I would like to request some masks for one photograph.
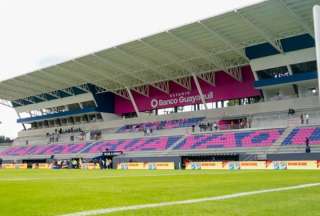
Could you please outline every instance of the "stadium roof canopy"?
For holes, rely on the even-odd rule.
[[[132,88],[150,84],[156,87],[161,81],[173,80],[189,76],[193,73],[199,76],[204,73],[221,70],[231,73],[236,68],[249,64],[249,60],[245,53],[245,48],[259,44],[270,43],[279,53],[283,52],[280,39],[303,34],[313,35],[312,7],[316,4],[320,4],[320,0],[270,0],[199,21],[183,26],[97,52],[11,79],[0,82],[0,98],[11,101],[37,95],[41,100],[41,95],[63,89],[78,86],[78,90],[85,90],[84,86],[88,83],[94,84],[102,90],[116,92],[121,89]]]

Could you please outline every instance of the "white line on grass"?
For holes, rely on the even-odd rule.
[[[139,177],[151,177],[172,176],[180,176],[201,175],[223,175],[235,173],[239,174],[243,173],[249,173],[247,172],[254,173],[259,171],[254,171],[250,170],[252,171],[247,171],[235,172],[229,171],[214,173],[207,172],[183,173],[175,173],[169,174],[171,173],[164,174],[166,173],[158,174],[147,174],[117,175],[108,175],[105,172],[106,176],[85,176],[87,177],[82,176],[68,177],[58,177],[60,176],[52,177],[47,177],[49,176],[41,177],[20,177],[14,178],[16,177],[10,178],[1,178],[0,176],[0,182],[3,181],[29,181],[50,180],[70,180],[77,179],[81,178],[82,180],[87,179],[99,179],[118,178]]]
[[[320,186],[320,183],[312,183],[308,184],[305,184],[293,186],[278,188],[269,189],[253,191],[236,193],[227,195],[209,197],[196,199],[184,200],[179,201],[165,202],[150,204],[135,205],[129,206],[109,208],[93,210],[85,211],[78,212],[60,215],[61,216],[90,216],[99,215],[117,212],[124,211],[136,210],[150,208],[156,208],[161,207],[178,205],[187,204],[191,204],[204,202],[211,201],[223,200],[241,197],[267,193],[293,190],[305,188]]]

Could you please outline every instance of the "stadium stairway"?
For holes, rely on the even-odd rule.
[[[283,133],[275,143],[274,142],[272,146],[270,146],[269,151],[269,153],[277,153],[282,147],[282,142],[285,140],[295,127],[287,127]]]
[[[83,149],[78,153],[79,155],[83,152],[84,152],[89,149],[96,144],[102,141],[100,140],[96,140],[98,141],[92,142],[89,144]]]
[[[292,128],[286,139],[282,141],[280,147],[276,153],[304,153],[305,151],[305,138],[306,136],[310,136],[310,142],[311,152],[320,152],[320,145],[319,141],[320,133],[320,126],[317,124],[310,124],[308,125],[300,125],[297,127]],[[293,134],[295,134],[297,130],[306,130],[302,133],[300,133],[300,138],[299,136],[298,141],[295,145],[293,142],[295,141],[290,141],[289,137]],[[308,128],[311,128],[311,131],[312,132],[308,132]],[[314,129],[313,131],[312,129],[313,127]],[[304,129],[306,128],[307,130]]]
[[[174,149],[186,139],[186,135],[183,135],[181,138],[176,141],[173,145],[169,147],[166,151],[170,151]]]

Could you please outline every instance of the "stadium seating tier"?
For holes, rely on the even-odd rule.
[[[190,134],[183,137],[183,135],[155,137],[145,137],[129,139],[108,140],[95,142],[96,143],[66,144],[39,145],[31,146],[14,146],[0,153],[0,156],[17,156],[40,155],[74,154],[98,154],[107,150],[128,152],[151,151],[164,151],[169,149],[178,150],[206,149],[223,148],[231,148],[246,147],[250,148],[259,147],[269,147],[278,140],[284,131],[284,129],[269,129],[267,130],[237,131],[204,133],[198,134]],[[315,139],[320,140],[319,129],[313,129],[314,134],[309,131],[312,129],[304,130],[299,132],[293,131],[292,133],[297,134],[301,133],[306,134],[308,130],[311,135],[311,140],[313,143]]]
[[[221,148],[251,147],[267,147],[272,145],[275,141],[279,139],[285,129],[271,129],[269,130],[261,130],[253,131],[235,132],[217,133],[203,134],[189,135],[180,143],[174,148],[177,150],[204,149]]]
[[[304,145],[307,137],[308,139],[309,137],[309,143],[312,144],[320,144],[320,127],[304,127],[300,128],[294,128],[290,133],[285,139],[282,143],[282,145]]]
[[[0,153],[0,156],[18,156],[37,155],[45,155],[66,154],[73,154],[78,153],[88,146],[91,143],[82,143],[80,144],[53,144],[49,145],[19,146],[14,146]]]

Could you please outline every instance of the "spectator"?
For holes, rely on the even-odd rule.
[[[213,124],[208,122],[207,127],[208,130],[211,131],[212,131],[213,127]]]
[[[214,122],[214,129],[217,131],[218,130],[218,126],[216,122]]]
[[[306,153],[310,153],[311,151],[309,143],[309,139],[308,136],[305,140],[306,147],[305,150]]]
[[[301,124],[304,124],[304,117],[303,112],[300,116]]]
[[[309,124],[309,114],[306,114],[305,117],[306,124]]]
[[[78,163],[76,159],[73,159],[72,162],[72,168],[74,169],[78,168]]]
[[[244,128],[244,121],[242,120],[240,120],[240,129],[243,128]]]
[[[248,127],[251,128],[252,122],[252,117],[249,117],[248,123]]]

